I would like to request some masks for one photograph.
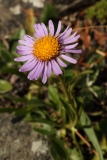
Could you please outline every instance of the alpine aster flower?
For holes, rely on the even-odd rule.
[[[63,74],[62,73],[62,71],[60,67],[64,67],[68,66],[61,60],[63,59],[69,62],[74,64],[78,61],[74,59],[67,55],[65,54],[68,53],[81,53],[81,50],[76,50],[72,48],[75,48],[78,44],[79,43],[74,43],[80,36],[81,35],[76,35],[77,33],[77,31],[70,35],[73,29],[68,26],[65,30],[64,32],[60,33],[61,29],[61,21],[58,22],[58,27],[56,31],[55,33],[55,31],[53,23],[50,19],[49,21],[49,33],[44,23],[39,24],[35,24],[34,27],[36,31],[34,35],[35,35],[36,39],[33,38],[28,35],[24,35],[24,40],[19,40],[20,46],[17,46],[17,50],[16,52],[22,56],[14,59],[16,61],[22,62],[23,61],[28,61],[18,70],[21,72],[23,72],[30,71],[29,75],[28,73],[28,79],[32,80],[36,80],[39,79],[40,76],[42,76],[42,82],[45,83],[46,83],[48,77],[51,75],[52,71],[53,71],[55,75]],[[70,44],[73,43],[75,44]]]

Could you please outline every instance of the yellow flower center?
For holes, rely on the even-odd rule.
[[[43,37],[35,41],[35,43],[33,47],[33,52],[34,56],[40,60],[45,61],[51,60],[52,59],[58,56],[59,55],[60,45],[57,38],[55,37],[50,37],[49,35],[44,37]]]

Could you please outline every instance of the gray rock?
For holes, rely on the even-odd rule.
[[[41,135],[40,135],[33,130],[30,124],[29,124],[23,120],[19,121],[15,121],[13,120],[14,116],[13,114],[0,114],[0,160],[51,160],[49,153],[48,139],[45,137]]]

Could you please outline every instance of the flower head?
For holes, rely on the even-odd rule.
[[[62,73],[62,71],[60,67],[64,67],[68,66],[61,60],[63,59],[69,62],[74,64],[77,63],[77,60],[76,60],[70,56],[66,55],[66,53],[81,53],[81,50],[76,50],[72,48],[75,48],[78,44],[79,43],[74,43],[80,36],[81,35],[77,35],[76,36],[77,32],[75,32],[71,35],[72,30],[73,29],[68,26],[65,30],[64,32],[60,33],[61,29],[61,21],[59,21],[57,31],[55,32],[54,26],[52,21],[50,19],[49,22],[49,33],[44,23],[39,24],[35,24],[34,27],[36,31],[34,35],[35,35],[36,38],[35,39],[31,37],[28,35],[24,35],[24,40],[19,40],[20,46],[17,46],[17,50],[16,52],[22,56],[14,59],[14,60],[19,62],[26,61],[26,63],[18,70],[21,72],[23,72],[30,71],[28,75],[28,79],[32,80],[36,80],[39,79],[40,76],[42,76],[42,82],[45,83],[46,83],[48,77],[51,75],[52,71],[53,71],[55,75],[63,74]]]

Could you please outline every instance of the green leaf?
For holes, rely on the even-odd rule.
[[[74,117],[71,107],[67,101],[65,100],[64,99],[61,95],[60,97],[60,100],[63,106],[64,107],[66,112],[67,112],[69,119],[70,120],[71,119],[72,121]]]
[[[66,69],[64,72],[64,77],[65,81],[69,84],[71,81],[73,76],[74,77],[75,77],[74,70],[75,69]]]
[[[32,108],[31,107],[27,107],[25,108],[0,108],[0,113],[2,113],[9,112],[7,113],[16,112],[14,113],[18,116],[23,115],[24,116],[28,113],[32,111]]]
[[[18,55],[16,52],[16,48],[18,45],[18,40],[15,41],[15,39],[12,43],[11,50],[12,55],[11,53],[12,57],[13,55],[13,59],[19,56]]]
[[[5,80],[0,79],[0,93],[5,93],[12,90],[13,87],[12,87],[11,83]]]
[[[22,78],[26,80],[26,81],[30,83],[30,82],[27,78],[26,74],[22,73],[18,71],[18,68],[13,68],[8,66],[4,66],[3,68],[2,66],[2,70],[1,68],[0,73],[5,74],[5,73],[9,73],[17,75]]]
[[[72,159],[73,160],[83,160],[83,158],[79,153],[76,148],[72,149],[70,151],[70,156]]]
[[[62,160],[62,159],[57,153],[54,147],[54,146],[51,145],[50,150],[50,151],[52,158],[51,156],[52,160]]]
[[[13,60],[11,56],[11,53],[5,48],[0,48],[0,56],[1,60],[7,63],[12,62],[13,62]]]
[[[101,148],[105,153],[107,150],[107,120],[103,120],[101,121],[94,126],[94,128],[100,143]]]
[[[0,108],[0,113],[10,113],[14,112],[18,110],[17,108]]]
[[[43,21],[46,25],[47,24],[49,19],[55,19],[57,16],[55,8],[52,4],[48,3],[47,3],[44,8],[43,10],[42,17],[42,23]]]
[[[101,160],[104,160],[103,157],[101,149],[98,141],[95,133],[90,120],[86,113],[83,111],[82,111],[80,119],[80,122],[85,132],[92,143],[94,147],[98,153]]]
[[[10,40],[15,40],[22,39],[25,34],[25,30],[23,29],[17,29],[12,35]]]
[[[24,97],[15,97],[11,95],[10,96],[7,92],[7,94],[4,94],[1,96],[7,99],[12,100],[14,102],[21,102],[24,103],[22,102],[27,103],[28,100]]]
[[[16,110],[15,114],[18,116],[24,116],[31,112],[33,109],[32,107],[28,107],[24,108],[20,108],[17,110]]]
[[[51,135],[57,134],[56,133],[56,129],[51,126],[53,125],[49,125],[44,123],[38,123],[34,126],[34,130],[42,134],[50,136]]]
[[[77,76],[76,76],[73,78],[72,79],[70,83],[70,87],[69,87],[71,91],[77,84],[78,84],[85,75],[93,73],[93,71],[91,70],[87,70],[83,72],[82,72]]]
[[[70,155],[68,154],[68,150],[64,147],[64,143],[63,140],[60,139],[59,138],[55,138],[55,137],[50,139],[51,140],[51,146],[52,148],[51,148],[51,154],[52,152],[56,153],[56,155],[58,160],[62,160],[63,159],[63,160],[71,160],[69,158]],[[59,159],[58,158],[59,158]],[[71,159],[72,160],[72,159]]]
[[[0,39],[0,50],[5,49],[6,49],[6,47]]]
[[[55,90],[55,86],[54,88],[51,84],[48,88],[48,93],[50,100],[54,102],[56,104],[60,103],[59,102],[59,98],[56,88]]]
[[[98,69],[95,71],[94,72],[91,76],[88,74],[86,79],[86,83],[88,87],[92,86],[94,84],[98,77],[99,73],[99,69]]]
[[[18,116],[24,116],[31,112],[32,110],[32,108],[31,107],[28,107],[24,108],[0,108],[0,113],[2,113],[9,112],[7,113],[16,112],[14,113]]]
[[[48,125],[59,126],[59,125],[49,119],[48,121],[46,118],[43,118],[39,117],[39,118],[35,116],[31,117],[33,116],[31,114],[27,114],[27,116],[25,118],[26,121],[33,122],[43,123]]]
[[[27,106],[34,107],[35,107],[36,110],[36,107],[46,106],[47,104],[41,100],[35,98],[33,99],[32,97],[32,99],[28,101]]]
[[[106,87],[102,85],[100,86],[93,85],[92,87],[91,87],[101,100],[103,101],[106,96],[105,91],[106,93]]]
[[[71,77],[75,76],[74,73],[74,69],[67,69],[66,71],[65,69],[64,76],[65,78],[68,77],[66,78]]]
[[[23,37],[25,34],[25,30],[23,28],[19,28],[21,29],[18,29],[14,32],[10,38],[10,45],[11,43],[10,50],[12,54],[11,53],[11,57],[12,55],[14,60],[14,57],[18,56],[16,53],[16,46],[18,45],[18,41],[19,39],[23,39]]]

